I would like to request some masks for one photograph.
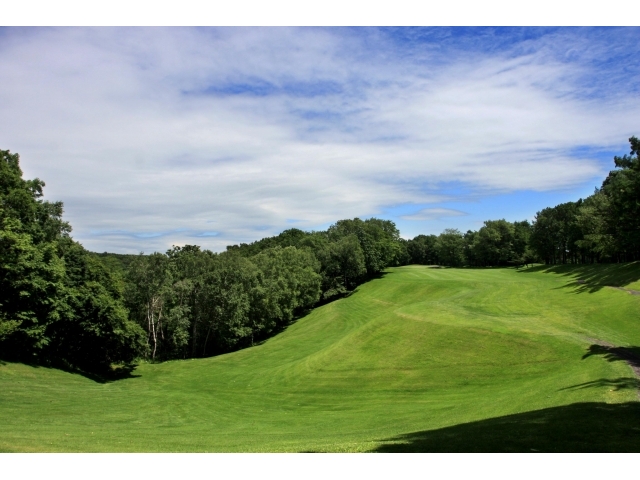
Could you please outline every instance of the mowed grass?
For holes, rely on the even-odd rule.
[[[318,308],[263,345],[214,358],[139,365],[131,378],[105,383],[58,370],[8,363],[0,364],[0,451],[119,452],[290,451],[640,451],[640,412],[636,377],[626,362],[589,348],[597,341],[630,348],[640,346],[640,297],[605,285],[629,288],[640,285],[639,263],[609,266],[533,268],[520,272],[513,269],[434,269],[416,265],[389,269],[383,277],[361,285],[353,295]]]

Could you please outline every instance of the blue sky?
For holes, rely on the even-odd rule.
[[[128,253],[163,251],[174,245],[195,244],[217,251],[237,242],[249,242],[290,228],[321,229],[342,218],[377,216],[395,221],[406,239],[422,233],[440,233],[444,228],[477,229],[487,219],[532,220],[539,209],[590,195],[613,167],[612,156],[628,153],[628,137],[640,134],[640,28],[439,28],[4,28],[0,33],[0,148],[20,153],[24,176],[44,178],[46,199],[62,201],[75,238],[91,250]]]

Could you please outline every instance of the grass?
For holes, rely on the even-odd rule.
[[[431,269],[421,266],[393,267],[382,277],[361,286],[355,294],[319,308],[260,346],[213,358],[140,365],[129,378],[105,383],[62,371],[10,363],[0,365],[0,452],[246,451],[640,451],[640,406],[637,380],[628,364],[593,344],[598,341],[635,351],[640,344],[640,297],[605,285],[632,289],[640,284],[640,263],[608,266],[537,267],[522,271],[511,269]]]

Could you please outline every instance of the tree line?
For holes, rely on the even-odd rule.
[[[70,237],[71,226],[62,220],[62,203],[42,200],[44,181],[22,179],[18,155],[0,149],[0,358],[69,367],[92,372],[107,372],[113,364],[128,364],[141,357],[156,360],[210,356],[255,344],[273,335],[313,307],[352,292],[356,286],[380,274],[386,267],[410,264],[481,267],[519,265],[541,262],[549,264],[640,260],[640,142],[635,136],[630,139],[631,154],[614,158],[615,167],[592,196],[539,211],[533,221],[487,220],[478,231],[446,229],[439,235],[419,235],[410,240],[402,239],[393,221],[377,219],[342,219],[324,231],[306,232],[295,228],[249,244],[232,245],[219,254],[191,245],[171,248],[168,252],[134,256],[90,253]]]
[[[548,264],[618,262],[640,260],[640,159],[640,140],[635,137],[630,137],[630,154],[614,158],[615,167],[590,197],[573,202],[564,203],[538,211],[533,222],[508,222],[504,220],[489,220],[477,231],[463,233],[456,229],[446,229],[441,235],[420,235],[406,242],[405,247],[410,263],[456,266],[495,266],[520,265],[536,262]]]
[[[392,221],[375,219],[364,220],[356,219],[338,221],[326,231],[312,233],[292,228],[277,236],[263,239],[254,243],[229,246],[225,252],[216,253],[191,245],[172,248],[164,254],[140,255],[130,264],[125,277],[124,300],[132,318],[146,330],[149,357],[153,359],[183,358],[209,356],[251,345],[268,337],[288,325],[298,316],[317,304],[345,294],[361,282],[378,274],[389,265],[397,264],[400,251],[399,232]]]

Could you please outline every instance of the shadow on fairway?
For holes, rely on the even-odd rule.
[[[137,365],[131,365],[121,366],[112,370],[113,371],[97,374],[71,369],[62,369],[68,372],[81,375],[98,383],[109,383],[120,380],[126,379],[137,378],[142,376],[133,373]]]
[[[410,433],[383,440],[384,444],[372,451],[377,452],[579,452],[640,452],[640,401],[620,404],[592,403],[581,403],[500,417],[433,430]]]
[[[133,373],[137,365],[134,364],[116,367],[109,372],[104,372],[100,374],[83,371],[66,365],[56,365],[21,362],[6,361],[0,360],[0,365],[6,365],[9,363],[21,363],[33,368],[40,368],[60,370],[65,372],[82,376],[95,382],[104,384],[120,380],[140,377],[142,376]]]
[[[585,359],[591,356],[598,355],[602,356],[605,359],[610,362],[621,361],[626,361],[633,369],[640,369],[640,347],[633,346],[629,347],[619,347],[604,345],[594,344],[589,347],[588,352],[583,355],[582,359]]]
[[[598,387],[609,387],[611,390],[616,391],[628,389],[636,389],[640,388],[640,380],[632,377],[622,377],[615,379],[600,379],[563,388],[559,390],[575,390]]]
[[[540,265],[526,269],[518,270],[519,273],[543,273],[554,274],[567,277],[568,283],[559,288],[570,288],[575,289],[576,293],[593,293],[598,291],[605,287],[623,287],[640,279],[640,261],[621,264],[566,265]]]
[[[55,368],[70,373],[79,375],[99,383],[105,384],[120,380],[141,377],[141,375],[134,374],[133,372],[137,366],[135,363],[130,365],[120,366],[108,372],[96,373],[88,372],[78,369],[72,367],[68,367],[64,365],[48,366],[39,366],[42,368]],[[35,367],[39,365],[31,365]]]

